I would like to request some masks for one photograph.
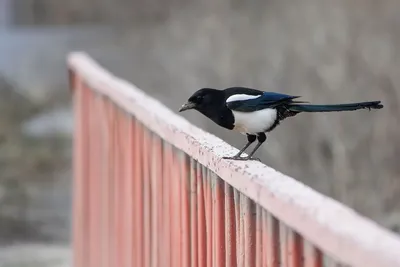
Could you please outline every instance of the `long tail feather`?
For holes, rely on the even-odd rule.
[[[326,105],[322,105],[302,104],[298,104],[290,105],[289,108],[290,111],[301,112],[329,112],[350,111],[362,109],[379,109],[383,108],[383,106],[380,101],[373,101],[371,102],[366,102],[354,103],[344,104]]]

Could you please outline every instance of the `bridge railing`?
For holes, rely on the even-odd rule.
[[[394,235],[339,203],[316,192],[301,183],[258,162],[224,161],[221,156],[234,153],[238,151],[214,136],[197,128],[134,86],[112,75],[83,53],[72,53],[68,59],[71,87],[73,92],[75,119],[74,154],[74,198],[73,219],[74,267],[223,267],[275,267],[366,266],[387,267],[400,266],[400,241]]]

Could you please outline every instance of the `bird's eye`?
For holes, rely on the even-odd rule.
[[[196,102],[199,103],[201,103],[203,100],[203,96],[197,96],[196,98]]]

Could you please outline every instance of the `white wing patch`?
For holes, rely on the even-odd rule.
[[[235,94],[237,95],[233,95],[228,98],[227,97],[226,103],[232,102],[235,101],[245,100],[254,99],[259,97],[262,95],[253,95],[239,94]]]
[[[253,112],[244,112],[232,111],[235,119],[234,125],[234,129],[242,133],[257,134],[255,133],[264,132],[270,128],[275,122],[277,118],[277,109],[270,109],[266,109],[260,110]]]
[[[234,130],[244,133],[255,134],[260,132],[264,132],[270,128],[275,122],[277,118],[277,109],[272,109],[268,108],[252,112],[241,112],[232,110],[235,119],[234,124]],[[226,101],[226,103],[237,101],[242,101],[246,100],[253,99],[260,97],[261,95],[236,94],[229,97]]]

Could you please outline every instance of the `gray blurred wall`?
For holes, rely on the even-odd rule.
[[[265,163],[352,207],[387,227],[394,229],[400,225],[400,170],[398,161],[400,156],[399,124],[400,76],[400,15],[400,2],[392,0],[340,0],[336,1],[320,0],[291,1],[285,0],[251,1],[227,0],[185,1],[181,0],[123,1],[60,1],[18,0],[12,5],[14,31],[11,35],[36,36],[41,35],[42,45],[21,47],[25,57],[18,62],[23,62],[28,54],[45,67],[25,70],[31,74],[20,74],[17,59],[13,69],[7,68],[8,75],[20,84],[24,84],[23,76],[40,77],[40,88],[56,86],[61,90],[67,90],[64,57],[69,50],[83,49],[117,75],[124,77],[175,110],[199,87],[215,87],[244,86],[299,95],[314,103],[330,103],[375,100],[382,100],[385,106],[383,110],[330,114],[303,114],[284,122],[268,138],[267,143],[259,154]],[[223,138],[235,146],[241,146],[245,140],[241,136],[219,128],[199,114],[192,112],[183,115],[195,124]]]

